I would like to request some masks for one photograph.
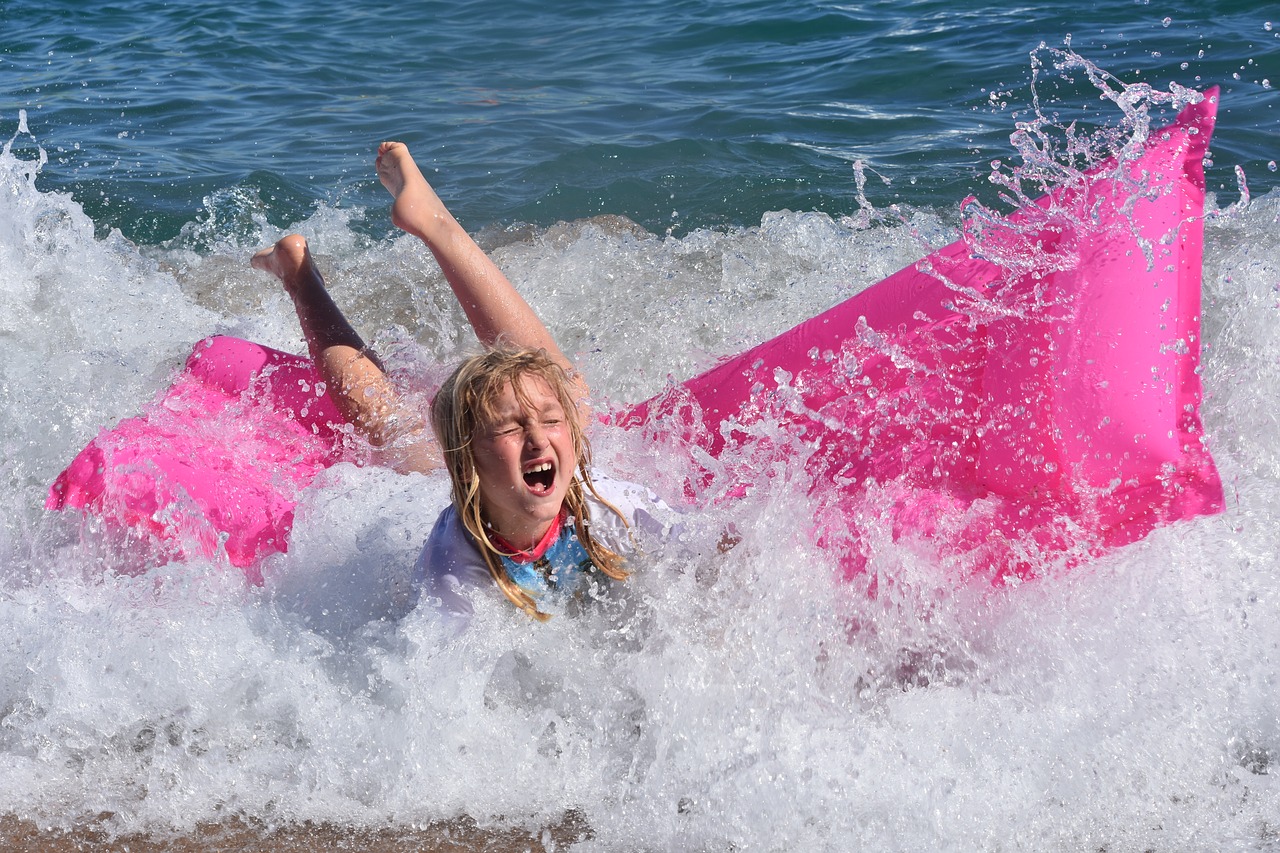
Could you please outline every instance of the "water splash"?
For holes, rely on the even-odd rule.
[[[295,350],[301,346],[285,299],[243,266],[257,221],[232,202],[228,238],[199,236],[199,246],[144,247],[100,237],[74,201],[33,187],[27,162],[0,156],[15,193],[0,201],[5,395],[0,486],[8,510],[0,543],[0,741],[6,808],[47,825],[98,824],[108,831],[194,829],[200,820],[407,826],[468,814],[501,826],[555,826],[571,808],[590,826],[597,849],[1126,847],[1266,843],[1279,804],[1267,770],[1280,745],[1273,705],[1277,557],[1274,530],[1280,506],[1272,401],[1280,384],[1276,310],[1278,200],[1270,194],[1211,224],[1206,268],[1207,410],[1214,446],[1239,502],[1227,516],[1167,530],[1078,572],[1014,589],[941,585],[933,556],[886,525],[883,507],[903,497],[890,482],[869,490],[863,517],[880,594],[830,582],[831,566],[805,534],[813,506],[784,469],[736,502],[694,512],[685,536],[697,557],[656,552],[632,586],[585,617],[533,633],[502,606],[483,607],[472,638],[450,644],[425,610],[399,616],[388,593],[448,490],[442,482],[343,465],[303,497],[292,551],[264,566],[268,587],[256,594],[214,559],[150,564],[137,547],[38,510],[50,478],[99,427],[132,413],[162,385],[196,336],[226,330]],[[662,237],[593,220],[496,240],[495,254],[609,398],[632,401],[814,314],[957,236],[954,213],[902,209],[867,228],[814,213],[775,213],[757,227]],[[336,289],[368,328],[413,327],[385,333],[404,372],[445,361],[461,347],[460,322],[425,252],[408,241],[369,243],[339,217],[320,213],[303,222]],[[597,436],[597,459],[618,473],[672,487],[685,473],[662,448],[607,429]],[[1104,151],[1078,128],[1051,145],[1048,124],[1020,136],[1036,153],[1059,146],[1074,169]],[[1034,195],[1044,165],[1000,187],[1012,201]],[[808,451],[774,421],[757,436]],[[713,548],[729,522],[744,538],[728,555]],[[991,313],[1038,310],[987,301]],[[133,574],[104,571],[128,555]],[[891,343],[869,336],[861,343],[891,353]]]
[[[39,146],[28,126],[26,109],[20,109],[18,115],[18,126],[14,134],[4,145],[0,152],[0,158],[28,164],[25,168],[19,170],[24,175],[29,182],[33,183],[36,177],[49,159],[47,153],[43,147]],[[33,160],[20,160],[13,155],[13,146],[24,137],[28,138],[32,144],[36,146],[38,157]]]

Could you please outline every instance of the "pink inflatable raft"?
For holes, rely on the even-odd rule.
[[[1212,131],[1217,93],[1212,90],[1130,159],[1107,163],[1023,212],[968,228],[965,237],[799,326],[610,419],[689,453],[687,496],[695,502],[748,491],[765,471],[801,477],[815,504],[814,539],[850,577],[866,568],[872,547],[868,529],[919,539],[961,570],[1027,576],[1064,555],[1071,559],[1134,541],[1161,524],[1220,511],[1223,493],[1199,421],[1200,288],[1204,183],[1201,161]],[[297,495],[320,471],[343,457],[345,429],[308,360],[228,337],[202,340],[171,387],[142,414],[98,435],[50,487],[49,509],[78,508],[157,540],[178,557],[194,546],[207,556],[222,551],[256,583],[262,556],[286,550]],[[1047,257],[1054,269],[1023,268],[1025,259]]]
[[[775,465],[779,452],[795,453],[754,426],[778,423],[809,446],[801,460],[817,507],[814,534],[852,575],[868,565],[867,526],[887,526],[892,538],[917,537],[960,571],[1026,576],[1066,554],[1074,558],[1135,541],[1162,524],[1222,510],[1223,494],[1199,421],[1200,302],[1205,184],[1202,163],[1217,112],[1214,88],[1128,160],[1110,161],[1023,211],[978,229],[817,317],[635,408],[619,422],[669,435],[713,457],[754,461],[723,470],[690,481],[687,492],[732,494]]]
[[[343,457],[345,428],[310,360],[230,337],[212,337],[196,344],[181,373],[145,412],[99,434],[53,482],[45,507],[52,509],[73,508],[86,510],[111,523],[152,539],[170,556],[181,557],[193,546],[205,557],[224,551],[229,562],[243,569],[250,582],[261,583],[260,557],[286,550],[298,494],[318,473]]]

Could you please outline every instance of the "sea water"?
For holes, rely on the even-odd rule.
[[[854,5],[685,2],[628,6],[487,4],[232,6],[135,2],[80,15],[73,4],[6,4],[0,176],[0,491],[0,811],[41,825],[166,834],[222,821],[407,828],[467,815],[485,826],[542,829],[573,815],[591,830],[583,849],[1267,849],[1277,844],[1280,646],[1280,464],[1275,429],[1280,371],[1280,194],[1275,193],[1277,33],[1264,8],[1123,4],[1081,20],[1068,4],[976,12],[935,3]],[[434,181],[591,378],[600,407],[639,400],[818,312],[957,237],[959,200],[971,192],[995,205],[990,161],[1016,162],[1008,136],[1037,116],[1104,136],[1132,129],[1074,56],[1114,73],[1114,94],[1222,84],[1222,113],[1212,150],[1204,275],[1204,420],[1228,496],[1224,514],[1172,526],[1079,567],[1015,587],[947,584],[920,550],[879,541],[874,569],[897,581],[874,598],[833,578],[832,561],[810,542],[805,484],[766,472],[743,500],[690,514],[680,547],[649,555],[622,595],[574,618],[533,626],[502,601],[482,602],[476,628],[451,641],[406,583],[424,534],[448,495],[444,479],[339,464],[304,493],[288,553],[267,559],[261,589],[217,557],[159,564],[146,546],[76,515],[42,510],[47,484],[96,431],[138,411],[171,377],[196,339],[221,332],[300,352],[301,339],[287,298],[245,258],[289,229],[306,234],[334,293],[410,394],[424,394],[470,338],[427,251],[391,229],[369,163],[378,138],[406,135]],[[594,436],[597,461],[619,475],[671,491],[684,472],[633,436],[603,427]],[[1169,119],[1157,96],[1135,101],[1138,118]],[[743,539],[725,555],[714,547],[729,526]]]

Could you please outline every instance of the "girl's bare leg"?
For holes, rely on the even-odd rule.
[[[390,463],[399,470],[426,471],[440,466],[426,442],[424,426],[419,416],[402,405],[375,354],[371,352],[331,298],[311,257],[305,239],[296,234],[284,237],[275,244],[255,254],[251,261],[253,267],[270,273],[278,277],[292,300],[313,361],[324,379],[330,396],[342,415],[377,448],[395,445]]]
[[[540,319],[501,271],[451,215],[422,174],[404,144],[397,142],[383,142],[379,148],[376,167],[380,180],[395,199],[391,211],[393,224],[422,240],[432,252],[480,341],[492,346],[499,338],[515,346],[544,349],[573,376],[581,397],[586,397],[587,388]]]

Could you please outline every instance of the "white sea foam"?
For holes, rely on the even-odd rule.
[[[55,826],[111,813],[114,829],[177,827],[239,815],[265,820],[412,824],[458,815],[536,826],[578,809],[594,831],[594,849],[1006,849],[1257,848],[1269,843],[1280,804],[1272,763],[1280,735],[1274,704],[1280,637],[1280,468],[1274,419],[1280,383],[1280,195],[1265,196],[1208,222],[1205,273],[1205,419],[1229,498],[1225,514],[1176,525],[1073,571],[1010,589],[939,584],[928,560],[891,541],[878,542],[877,567],[899,579],[874,600],[832,580],[830,562],[807,540],[804,489],[782,478],[763,483],[741,502],[691,516],[684,543],[701,557],[654,554],[624,592],[580,617],[533,626],[500,601],[481,607],[477,629],[449,643],[427,608],[413,609],[405,574],[447,490],[443,480],[340,465],[304,494],[289,553],[267,561],[265,588],[250,588],[220,559],[149,565],[145,552],[76,518],[42,510],[46,484],[96,430],[140,409],[199,337],[226,331],[298,351],[301,343],[285,298],[244,262],[251,248],[278,236],[258,222],[233,239],[136,248],[117,234],[100,239],[74,200],[33,186],[32,165],[0,160],[0,335],[4,520],[0,532],[0,781],[8,810]],[[605,218],[526,233],[486,234],[495,255],[584,365],[602,399],[632,401],[810,316],[949,240],[953,222],[930,211],[908,211],[903,224],[863,227],[811,213],[773,213],[755,229],[661,238]],[[426,386],[468,339],[426,252],[407,238],[373,245],[355,236],[343,212],[325,208],[298,227],[308,234],[334,291],[410,385]],[[679,481],[670,460],[617,431],[600,430],[596,455],[609,469],[665,487]],[[713,545],[730,522],[744,541],[724,556]]]

